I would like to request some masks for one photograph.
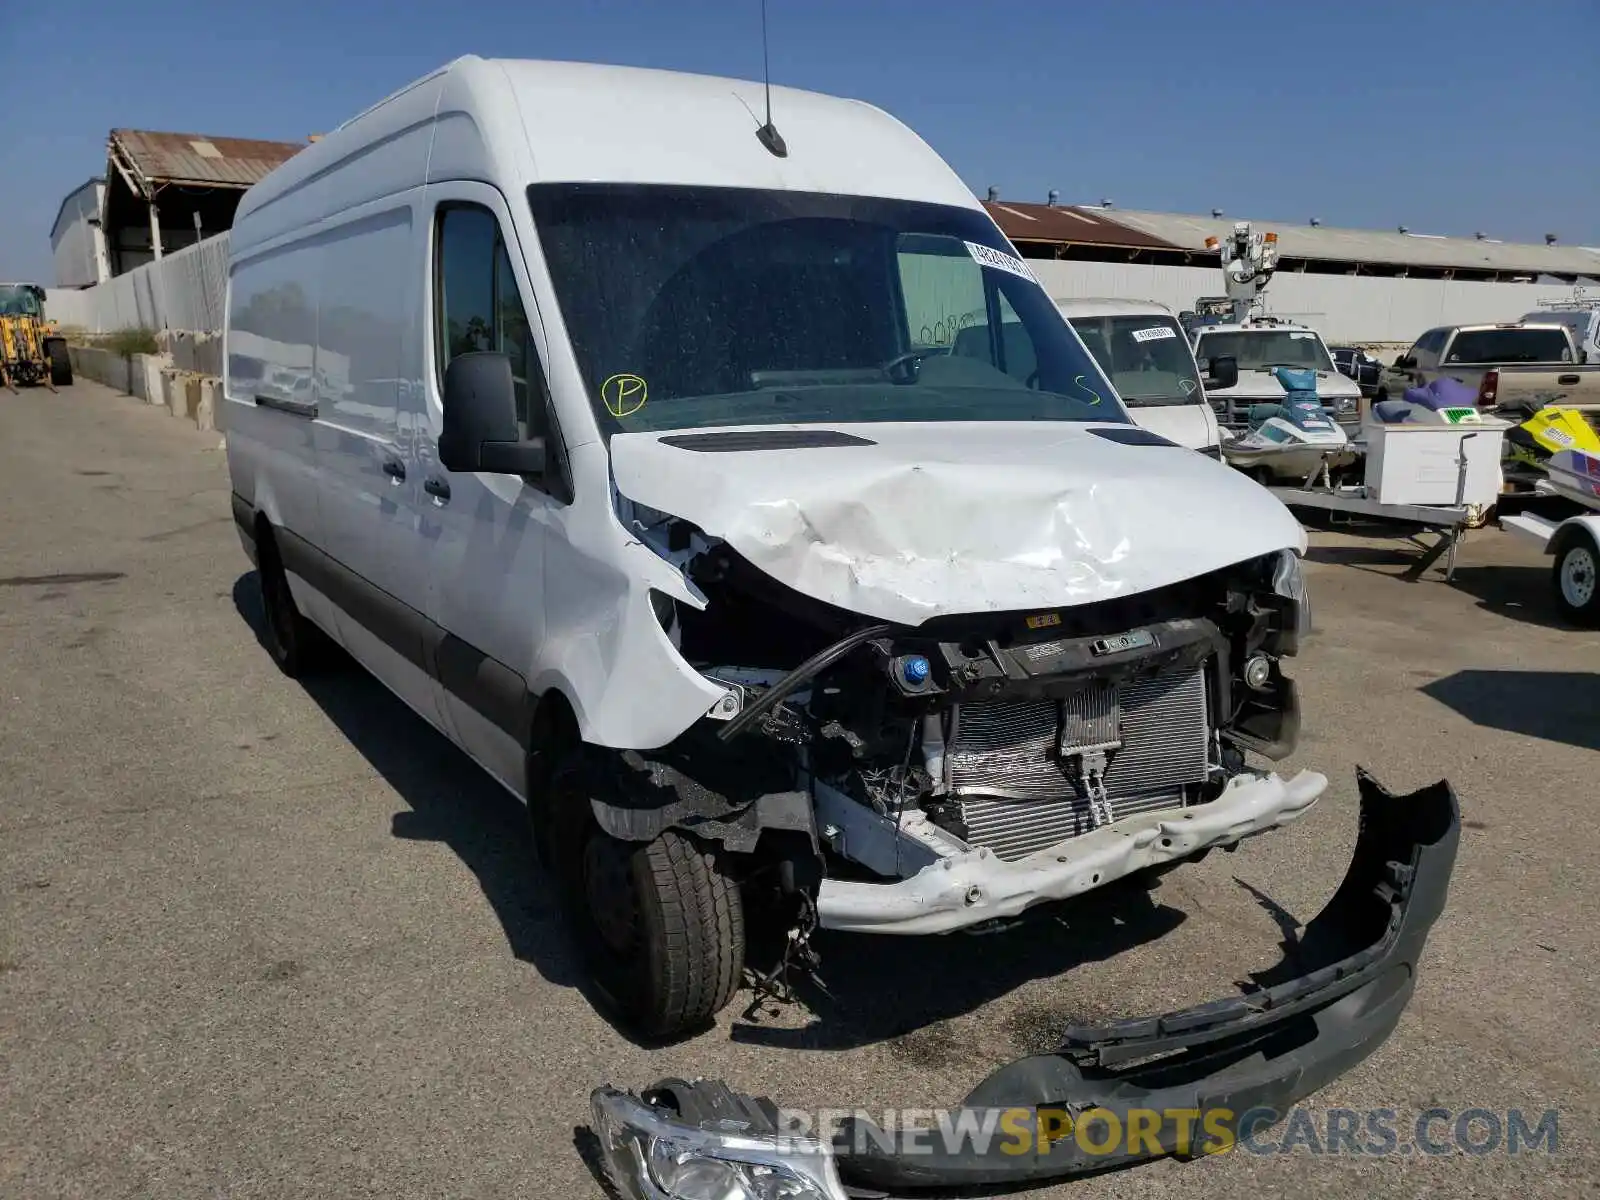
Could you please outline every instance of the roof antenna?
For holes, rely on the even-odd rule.
[[[787,145],[772,121],[770,81],[770,69],[768,56],[767,7],[766,0],[761,0],[763,57],[763,70],[765,89],[766,113],[766,122],[756,132],[757,138],[766,149],[775,156],[781,158],[787,157]]]

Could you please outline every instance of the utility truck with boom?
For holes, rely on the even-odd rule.
[[[1251,411],[1258,405],[1283,405],[1287,394],[1276,373],[1280,368],[1314,372],[1316,398],[1348,436],[1360,423],[1361,385],[1340,372],[1320,334],[1310,327],[1264,313],[1265,293],[1277,269],[1278,237],[1274,231],[1255,231],[1248,222],[1240,221],[1228,238],[1207,237],[1206,246],[1218,255],[1224,278],[1225,296],[1200,298],[1186,320],[1199,366],[1213,380],[1224,363],[1233,383],[1227,386],[1209,385],[1206,390],[1225,429],[1240,433],[1252,426]]]

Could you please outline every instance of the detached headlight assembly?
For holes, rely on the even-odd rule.
[[[763,1131],[748,1109],[741,1113],[738,1106],[757,1103],[718,1088],[731,1103],[719,1118],[692,1123],[664,1108],[610,1087],[599,1088],[591,1094],[594,1127],[610,1181],[627,1200],[847,1200],[831,1149],[815,1139]],[[692,1091],[708,1085],[684,1085]]]
[[[1296,615],[1294,633],[1297,644],[1312,633],[1311,609],[1300,555],[1292,550],[1280,550],[1273,565],[1272,586],[1274,593],[1294,602]]]

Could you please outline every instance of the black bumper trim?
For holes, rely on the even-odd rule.
[[[1364,771],[1360,773],[1360,831],[1352,862],[1337,892],[1276,967],[1257,976],[1255,991],[1164,1015],[1067,1030],[1061,1052],[1022,1059],[993,1072],[963,1101],[962,1109],[1018,1108],[1077,1116],[1093,1110],[1113,1114],[1126,1130],[1130,1112],[1227,1114],[1206,1130],[1237,1136],[1240,1117],[1266,1108],[1284,1116],[1288,1108],[1370,1055],[1393,1031],[1411,995],[1427,934],[1444,907],[1460,834],[1459,808],[1453,790],[1443,781],[1409,795],[1395,797]],[[1136,1153],[1089,1154],[1070,1136],[1018,1156],[992,1144],[985,1151],[930,1149],[925,1135],[912,1154],[897,1136],[863,1123],[845,1122],[836,1141],[840,1173],[847,1182],[878,1187],[962,1187],[1035,1182],[1168,1155],[1197,1153],[1198,1136],[1163,1117],[1155,1135],[1159,1156],[1144,1142]]]

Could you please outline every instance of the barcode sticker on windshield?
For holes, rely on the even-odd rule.
[[[1036,278],[1023,260],[981,244],[965,241],[965,245],[974,261],[983,266],[995,268],[1037,283]]]
[[[1175,338],[1176,334],[1173,328],[1166,326],[1158,326],[1133,331],[1132,336],[1136,342],[1145,342],[1163,339]]]

